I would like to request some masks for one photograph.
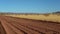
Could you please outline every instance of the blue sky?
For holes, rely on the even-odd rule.
[[[47,13],[56,11],[60,11],[60,0],[0,0],[0,12],[6,12],[19,13]]]

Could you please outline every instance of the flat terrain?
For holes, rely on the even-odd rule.
[[[0,26],[1,30],[0,28],[0,34],[60,34],[60,23],[56,22],[47,21],[37,20],[26,19],[13,17],[5,16],[0,16]]]
[[[47,15],[49,14],[45,15],[41,14],[42,15],[32,15],[34,14],[30,15],[29,14],[27,15],[23,15],[25,14],[21,15],[6,15],[9,16],[21,18],[33,19],[38,20],[44,20],[49,21],[60,22],[60,15],[55,14],[51,14]]]

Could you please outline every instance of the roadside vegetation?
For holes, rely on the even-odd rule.
[[[56,22],[60,22],[60,13],[59,12],[55,12],[55,13],[43,14],[36,14],[30,13],[32,14],[24,13],[26,14],[23,13],[19,14],[19,13],[17,14],[13,13],[15,14],[11,13],[0,13],[0,15],[8,16],[21,18],[31,19],[40,20],[52,21]]]
[[[60,22],[60,15],[52,14],[50,14],[46,15],[48,14],[44,15],[40,14],[42,15],[7,15],[5,16],[9,16],[21,18],[33,19],[38,20],[44,20],[49,21]]]

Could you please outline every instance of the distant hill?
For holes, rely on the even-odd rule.
[[[58,12],[54,12],[51,14],[60,14],[60,11],[56,11]]]
[[[0,13],[0,15],[10,15],[8,14],[13,15],[22,15],[20,14],[25,15],[23,14],[28,15],[43,15],[47,16],[51,14],[55,15],[53,14],[58,15],[60,15],[60,11],[55,11],[57,12],[47,13]]]

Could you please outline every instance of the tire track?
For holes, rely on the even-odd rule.
[[[60,34],[60,24],[52,23],[53,22],[49,23],[51,22],[44,22],[46,21],[41,22],[43,21],[39,22],[41,21],[35,21],[37,20],[33,21],[35,20],[22,19],[20,17],[20,19],[12,17],[8,17],[4,16],[2,17],[1,15],[0,21],[1,21],[3,26],[4,26],[5,29],[7,34],[11,33],[10,34]],[[8,19],[7,20],[7,18],[8,18]],[[6,30],[6,28],[7,28],[7,29]],[[1,30],[1,32],[2,32],[2,31]],[[12,31],[13,32],[11,32],[11,31]],[[9,33],[8,33],[8,32],[9,32]]]
[[[41,23],[38,23],[38,25],[40,25],[43,26],[44,25],[44,26],[47,26],[51,28],[53,28],[53,27],[55,28],[56,27],[59,26],[58,28],[60,28],[60,25],[56,24],[55,25],[53,24],[48,25],[48,24],[43,24],[43,23],[41,24]],[[28,25],[32,26],[33,25],[33,26],[36,26],[37,23],[36,22],[32,22],[31,24],[30,23]],[[11,21],[20,22],[21,25],[21,22],[17,20],[14,19],[14,20]],[[24,23],[22,22],[25,25]],[[10,19],[10,18],[9,18]],[[27,21],[28,22],[28,21]],[[27,23],[26,24],[27,24]],[[35,25],[34,25],[35,24]],[[51,26],[52,25],[52,26]],[[54,25],[54,26],[53,25]],[[52,26],[53,26],[53,27]],[[39,27],[38,28],[39,28]]]
[[[1,23],[0,21],[0,34],[6,34],[6,32],[4,28]]]
[[[16,31],[13,31],[15,28],[12,28],[12,26],[10,24],[12,24],[5,20],[4,18],[1,18],[4,19],[4,20],[6,23],[5,23],[10,30],[16,33],[13,33],[13,34],[23,34],[24,33],[24,34],[28,34],[25,32],[21,30],[16,32]],[[20,29],[18,28],[17,30]],[[23,33],[21,33],[22,31]],[[14,26],[13,26],[14,27]],[[19,33],[18,33],[19,32]]]
[[[22,30],[24,31],[25,30],[27,31],[27,34],[29,30],[29,33],[34,34],[35,33],[36,34],[37,32],[34,31],[32,30],[31,30],[25,27],[26,27],[21,25],[21,24],[19,24],[16,22],[13,23],[13,22],[10,22],[11,25],[14,26],[18,29],[18,28],[21,27]],[[18,27],[18,26],[20,26]],[[7,20],[6,20],[7,21]],[[9,23],[9,22],[8,23]],[[16,24],[15,24],[16,23]],[[20,30],[20,29],[19,29]],[[33,32],[32,31],[33,31]],[[34,33],[33,32],[34,32]]]
[[[52,32],[56,33],[58,32],[54,31]],[[50,31],[52,31],[51,29]],[[9,18],[9,20],[10,20],[10,19]],[[24,26],[24,25],[23,24],[23,26]],[[33,28],[33,30],[34,30],[34,29]]]
[[[29,29],[33,30],[37,32],[41,33],[43,33],[39,31],[31,28],[29,27],[24,26],[26,25],[18,24]],[[13,22],[15,23],[14,20]],[[10,19],[9,18],[9,20],[10,20]],[[16,21],[16,23],[17,23],[17,22]]]

